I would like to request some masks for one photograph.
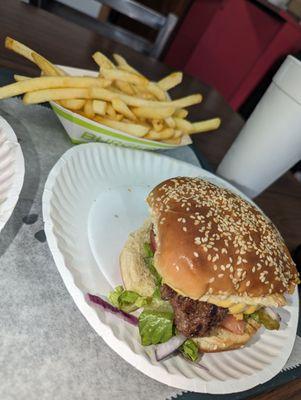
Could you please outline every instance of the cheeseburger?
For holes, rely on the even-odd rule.
[[[140,229],[130,235],[120,256],[121,272],[124,284],[124,298],[134,293],[145,308],[138,323],[143,345],[164,342],[174,335],[186,338],[201,352],[215,352],[238,348],[246,344],[255,332],[262,326],[268,329],[278,329],[280,320],[276,309],[286,304],[286,294],[292,294],[298,282],[298,274],[289,252],[279,232],[267,217],[256,207],[230,191],[198,178],[178,177],[163,182],[153,189],[147,198],[147,202],[150,208],[150,217]],[[155,324],[157,335],[155,341],[144,337]],[[165,316],[170,314],[169,321],[172,325],[168,333],[164,330],[166,326]],[[156,292],[157,302],[154,307],[152,299]],[[155,320],[153,310],[157,312]]]

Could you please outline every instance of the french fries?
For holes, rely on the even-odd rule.
[[[55,74],[53,75],[57,75],[61,76],[66,75],[66,73],[56,66],[55,66],[49,61],[36,52],[32,50],[28,47],[14,39],[9,37],[6,37],[5,42],[5,46],[6,48],[15,52],[33,62],[42,67],[41,69],[43,72],[43,68],[46,68],[48,72],[50,70]]]
[[[56,67],[43,57],[37,53],[32,52],[32,57],[35,63],[41,70],[44,75],[49,76],[59,76],[61,75],[59,71]]]
[[[175,72],[162,79],[158,82],[158,86],[163,90],[167,91],[176,86],[182,82],[183,74],[180,72]]]
[[[149,129],[147,126],[129,123],[117,121],[107,118],[98,116],[94,119],[99,122],[103,124],[111,127],[125,132],[137,137],[142,137],[146,135],[148,133]]]
[[[81,99],[70,99],[66,100],[59,100],[59,103],[64,107],[69,109],[73,111],[77,111],[82,109],[83,108],[85,104],[85,100]]]
[[[175,111],[175,108],[171,107],[167,107],[161,108],[155,107],[149,108],[151,107],[134,107],[136,108],[132,108],[133,113],[139,118],[158,119],[158,120],[167,118],[173,115]]]
[[[104,70],[113,69],[115,71],[116,67],[113,62],[108,59],[105,55],[99,52],[95,52],[92,57],[96,63],[97,63],[100,68],[100,76]],[[136,93],[128,82],[121,81],[119,80],[115,80],[114,85],[123,92],[129,95],[132,95]]]
[[[38,53],[21,43],[7,36],[4,46],[34,63],[41,69],[41,76],[34,78],[21,75],[14,75],[16,83],[0,87],[0,99],[22,95],[24,104],[35,104],[50,101],[55,101],[62,106],[79,114],[109,127],[126,133],[135,137],[159,141],[174,145],[180,145],[184,136],[218,129],[221,122],[219,118],[196,122],[191,122],[186,119],[188,114],[187,107],[198,104],[203,100],[201,94],[192,94],[179,99],[171,100],[167,91],[182,83],[183,74],[176,71],[156,82],[152,82],[127,62],[125,58],[117,54],[113,54],[114,62],[98,50],[92,56],[99,68],[98,76],[70,76],[57,66]]]
[[[14,39],[10,37],[6,37],[5,42],[5,47],[10,50],[11,50],[20,55],[24,57],[30,61],[34,62],[34,60],[32,56],[33,51],[29,48],[23,44]]]
[[[118,66],[122,69],[126,71],[134,73],[138,75],[143,76],[142,74],[130,65],[129,65],[125,59],[125,58],[120,55],[116,54],[113,54],[113,58],[114,58]]]
[[[159,132],[163,129],[164,125],[164,121],[159,119],[152,119],[151,122],[153,126],[153,129],[158,132]]]
[[[62,88],[86,88],[93,85],[101,87],[104,87],[108,85],[108,81],[104,79],[95,78],[91,77],[52,77],[49,76],[45,77],[39,77],[30,79],[26,79],[0,88],[0,99],[11,97],[30,92],[43,89]]]
[[[139,98],[140,97],[131,96],[119,93],[106,89],[94,87],[91,87],[90,94],[91,98],[99,99],[109,101],[111,102],[114,98],[118,98],[124,101],[127,105],[132,106],[138,107],[142,106],[147,107],[156,107],[160,104],[160,107],[170,107],[181,108],[189,106],[200,103],[203,97],[199,94],[192,95],[184,97],[181,99],[170,101],[163,101],[159,103],[156,101],[147,100]]]
[[[84,114],[88,117],[86,118],[90,118],[93,119],[95,115],[92,104],[92,100],[88,100],[85,102],[84,109]]]
[[[100,68],[109,69],[115,69],[115,65],[103,54],[99,52],[97,52],[92,55],[92,57],[93,59]]]
[[[111,103],[108,103],[107,108],[107,113],[110,117],[115,118],[116,118],[117,114]]]
[[[117,112],[123,115],[130,120],[135,120],[137,119],[135,115],[125,103],[121,100],[116,98],[112,100],[112,105],[116,112]]]
[[[221,121],[220,118],[215,118],[209,120],[197,122],[192,124],[193,129],[192,130],[190,133],[190,134],[195,133],[205,132],[218,129],[220,125]]]
[[[28,92],[24,95],[23,100],[24,104],[34,104],[46,102],[52,100],[78,99],[89,99],[90,97],[88,88],[60,88],[58,89],[47,89]]]
[[[167,126],[171,128],[175,128],[176,126],[176,124],[173,118],[171,117],[167,117],[169,118],[165,118],[165,122]]]
[[[184,119],[175,117],[174,116],[173,120],[177,129],[187,134],[188,134],[193,131],[193,127],[191,123],[188,121]]]
[[[172,138],[174,135],[174,130],[171,128],[166,128],[159,131],[159,132],[155,130],[150,130],[148,134],[145,137],[145,138],[155,140],[164,140]]]
[[[16,82],[23,81],[31,78],[26,76],[15,74],[14,73],[14,78]]]
[[[93,112],[96,114],[103,115],[103,117],[106,113],[107,107],[107,103],[103,101],[99,100],[93,100],[92,103]]]
[[[106,78],[110,80],[115,80],[134,84],[144,86],[148,84],[148,80],[145,78],[135,74],[129,72],[116,69],[107,69],[103,68],[102,70],[101,68],[101,74]]]
[[[181,118],[183,119],[187,117],[188,113],[189,112],[185,109],[179,109],[174,112],[174,117]]]

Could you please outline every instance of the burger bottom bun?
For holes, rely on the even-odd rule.
[[[250,322],[246,323],[246,326],[244,334],[236,334],[228,330],[221,327],[218,327],[211,331],[210,336],[203,337],[193,338],[193,340],[197,345],[200,352],[205,352],[207,353],[224,351],[231,350],[243,347],[251,338],[257,331],[261,325],[253,320],[249,320]]]
[[[153,277],[147,267],[144,260],[144,243],[149,243],[149,233],[152,220],[148,219],[137,231],[131,233],[120,255],[120,266],[123,283],[126,289],[134,291],[142,296],[152,296],[155,289],[155,283]],[[198,345],[200,352],[217,352],[240,348],[244,346],[256,332],[261,325],[251,319],[246,325],[245,333],[241,335],[236,334],[219,326],[211,331],[210,336],[193,338],[194,342]]]
[[[134,291],[142,296],[152,296],[155,289],[155,284],[154,279],[147,267],[144,260],[145,254],[144,247],[144,243],[149,243],[150,240],[149,235],[151,223],[149,218],[143,225],[143,226],[136,231],[131,233],[120,255],[120,269],[123,282],[126,289]]]

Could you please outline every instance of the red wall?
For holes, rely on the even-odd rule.
[[[268,10],[263,7],[259,7],[256,1],[240,0],[197,0],[193,4],[181,26],[165,58],[165,62],[176,69],[181,69],[188,73],[197,77],[214,87],[229,101],[233,108],[237,109],[244,101],[260,81],[264,75],[277,59],[284,55],[301,49],[301,28],[291,19],[286,20],[282,16]]]

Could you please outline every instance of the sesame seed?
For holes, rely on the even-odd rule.
[[[199,257],[199,254],[196,252],[193,253],[195,257]]]
[[[201,244],[201,240],[200,237],[195,237],[194,242],[196,245],[200,245]]]
[[[228,268],[233,280],[234,268],[240,266],[244,269],[239,278],[244,280],[248,273],[257,273],[261,282],[266,286],[265,293],[284,293],[296,282],[297,278],[294,265],[283,243],[281,236],[270,221],[248,202],[226,189],[220,188],[209,182],[198,178],[177,177],[165,182],[151,192],[148,198],[149,203],[157,215],[160,226],[166,221],[162,218],[162,213],[169,217],[170,213],[182,208],[182,212],[187,213],[183,222],[183,216],[176,219],[183,224],[193,219],[193,224],[182,227],[184,233],[192,226],[201,233],[192,239],[196,245],[201,246],[201,250],[205,253],[210,250],[212,264],[217,261],[216,255],[231,253],[231,257],[226,258],[227,262],[222,258],[224,264],[218,265],[220,271]],[[238,288],[237,278],[233,285]]]

